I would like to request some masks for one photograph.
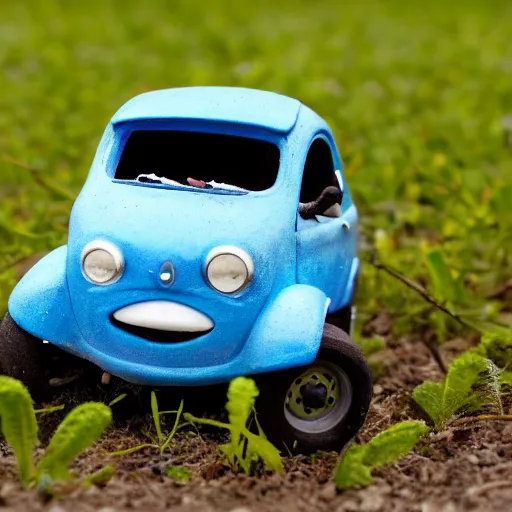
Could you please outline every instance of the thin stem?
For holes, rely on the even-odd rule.
[[[193,423],[198,423],[212,426],[229,430],[231,430],[231,425],[227,424],[214,420],[203,418],[198,418],[189,413],[185,413],[184,416],[185,419]]]
[[[179,423],[181,415],[183,410],[184,402],[182,399],[178,410],[173,428],[171,432],[168,436],[166,440],[160,449],[160,453],[162,454],[163,452],[168,446],[171,442],[175,435],[179,427]]]

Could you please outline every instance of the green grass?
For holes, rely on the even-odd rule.
[[[420,284],[471,322],[484,319],[509,323],[503,302],[485,299],[490,291],[510,277],[512,238],[512,150],[503,143],[502,118],[512,111],[512,5],[508,2],[399,2],[281,1],[239,2],[217,1],[207,5],[197,1],[28,2],[5,0],[0,3],[0,291],[0,310],[17,278],[14,269],[5,269],[20,257],[65,243],[70,202],[62,193],[41,188],[30,172],[10,162],[11,158],[33,167],[75,196],[84,181],[102,130],[115,110],[131,96],[150,89],[201,84],[238,85],[272,90],[299,98],[327,119],[333,128],[362,217],[362,255],[365,260],[374,255]],[[412,332],[434,324],[440,339],[449,335],[454,329],[400,284],[366,264],[361,280],[361,307],[366,317],[384,307],[397,316],[396,331]],[[452,283],[442,279],[427,264],[427,254],[439,249]],[[445,294],[442,286],[454,287]]]

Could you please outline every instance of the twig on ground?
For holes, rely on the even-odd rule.
[[[512,415],[502,415],[482,414],[482,415],[466,417],[457,419],[450,423],[449,426],[453,427],[454,426],[460,426],[475,422],[482,421],[512,421]]]
[[[470,496],[474,496],[482,493],[502,487],[510,487],[510,480],[498,480],[496,481],[488,482],[484,484],[476,486],[471,487],[466,491],[466,495]]]
[[[428,294],[428,292],[422,287],[401,274],[387,265],[381,263],[372,258],[367,260],[367,261],[376,268],[383,271],[398,280],[418,294],[427,302],[452,318],[462,325],[471,329],[479,331],[478,328],[462,319],[459,315],[455,314]]]
[[[431,336],[426,336],[422,338],[422,343],[427,347],[431,354],[434,359],[438,365],[442,373],[446,375],[448,371],[446,364],[443,358],[439,349],[439,343]]]

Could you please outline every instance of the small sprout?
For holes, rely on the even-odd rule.
[[[129,455],[146,448],[158,449],[161,455],[171,443],[174,438],[176,433],[181,426],[180,421],[183,411],[184,403],[182,399],[179,409],[176,411],[159,411],[156,394],[153,390],[151,393],[151,404],[152,416],[157,436],[157,442],[149,443],[145,443],[123,450],[110,453],[111,456],[120,456]],[[162,415],[170,413],[176,414],[175,422],[171,431],[168,435],[163,434],[160,418]],[[151,439],[153,436],[149,433],[146,435]]]
[[[4,376],[0,376],[0,416],[2,432],[6,440],[13,448],[17,462],[21,480],[24,486],[27,487],[34,483],[36,474],[33,456],[33,450],[38,441],[37,434],[38,429],[31,397],[27,389],[20,381]]]
[[[57,429],[42,459],[37,468],[37,473],[39,478],[46,474],[53,480],[59,479],[68,480],[70,476],[68,467],[77,456],[90,446],[99,438],[111,421],[112,415],[110,408],[104,404],[91,402],[79,405],[67,415]]]
[[[427,381],[416,387],[413,392],[412,398],[431,418],[437,430],[441,429],[452,416],[459,412],[479,410],[485,404],[493,403],[501,412],[501,402],[499,392],[499,373],[493,362],[473,352],[466,352],[452,362],[445,380],[439,383]]]
[[[70,476],[68,467],[74,459],[100,436],[111,421],[111,409],[102,403],[86,403],[78,406],[69,413],[57,429],[39,465],[35,467],[33,456],[33,450],[38,441],[37,436],[37,426],[35,413],[30,395],[25,386],[19,381],[10,377],[0,376],[0,412],[1,428],[6,440],[13,448],[17,461],[21,481],[25,487],[36,485],[43,492],[50,492],[53,481],[59,479],[68,480]],[[48,412],[61,409],[65,406],[59,406],[52,408],[44,409],[38,412]],[[104,468],[103,473],[108,473],[108,469]]]
[[[94,473],[86,477],[83,481],[84,487],[90,487],[91,485],[100,486],[105,486],[112,477],[114,473],[114,469],[111,465],[107,465]]]
[[[108,405],[110,407],[111,407],[116,404],[123,400],[128,395],[125,393],[119,395],[111,401]]]
[[[254,409],[255,399],[259,393],[255,383],[251,378],[239,377],[230,382],[226,407],[228,412],[229,422],[228,424],[213,420],[195,417],[190,414],[185,414],[185,419],[191,422],[204,424],[230,430],[230,442],[220,447],[221,452],[225,455],[231,466],[236,469],[241,468],[246,474],[250,474],[252,463],[261,459],[266,470],[283,473],[284,469],[280,453],[267,439],[256,419],[258,434],[251,433],[246,426],[250,416]]]

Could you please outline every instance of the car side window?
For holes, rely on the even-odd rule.
[[[333,218],[341,216],[341,206],[343,195],[336,173],[331,149],[328,143],[322,138],[316,138],[310,146],[306,160],[302,180],[298,213],[304,219],[313,219],[317,216],[329,217]]]

